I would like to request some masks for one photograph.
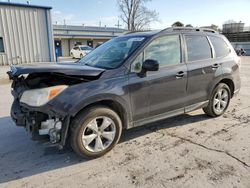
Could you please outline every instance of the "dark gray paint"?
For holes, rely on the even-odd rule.
[[[59,64],[47,66],[34,66],[16,67],[17,71],[12,73],[13,78],[18,75],[36,72],[57,72],[65,74],[93,76],[100,75],[100,78],[93,81],[70,86],[58,96],[47,104],[38,108],[25,107],[33,111],[38,111],[59,116],[64,118],[69,117],[72,119],[76,114],[87,106],[105,100],[114,101],[122,107],[125,117],[124,124],[124,128],[128,128],[136,126],[197,109],[206,106],[212,91],[217,84],[222,80],[227,79],[232,81],[234,85],[234,92],[240,88],[239,68],[235,61],[236,55],[231,46],[231,53],[227,56],[219,59],[213,58],[207,60],[192,62],[187,62],[185,42],[183,39],[183,34],[188,34],[191,32],[161,32],[159,33],[153,32],[144,34],[143,33],[129,34],[132,35],[143,36],[147,38],[144,44],[131,55],[121,67],[111,70],[106,70],[73,64]],[[133,61],[144,49],[151,41],[158,37],[169,34],[176,34],[181,35],[182,57],[181,63],[173,66],[161,67],[159,71],[151,72],[147,72],[145,76],[130,72],[130,66]],[[179,78],[177,74],[183,72],[183,77]],[[209,33],[207,35],[212,35],[221,36],[221,35]],[[199,31],[198,34],[206,34]],[[215,69],[214,65],[219,65]]]

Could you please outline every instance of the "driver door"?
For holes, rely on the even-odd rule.
[[[185,63],[182,63],[182,55],[179,35],[169,35],[157,38],[152,41],[136,59],[132,64],[131,68],[131,72],[129,76],[130,96],[131,105],[134,116],[133,119],[136,127],[145,123],[149,123],[168,116],[184,113],[184,105],[186,101],[187,73],[187,67]],[[159,71],[147,71],[144,77],[139,76],[143,62],[148,59],[157,60],[159,64]]]
[[[159,71],[151,71],[146,74],[148,78],[150,87],[149,96],[149,106],[150,110],[149,115],[152,119],[152,117],[158,118],[162,117],[175,115],[184,113],[184,109],[187,97],[186,98],[187,80],[187,68],[186,64],[182,60],[182,52],[180,43],[181,39],[179,35],[167,35],[167,36],[156,38],[150,45],[146,47],[144,54],[144,59],[152,59],[158,61],[159,65]]]
[[[130,101],[133,117],[133,119],[134,123],[138,122],[141,120],[145,119],[149,114],[149,92],[150,86],[147,77],[140,77],[138,73],[141,71],[141,67],[143,60],[143,53],[139,54],[132,64],[131,70],[129,74],[129,85]]]

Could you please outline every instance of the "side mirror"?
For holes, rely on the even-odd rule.
[[[147,71],[158,71],[159,69],[159,65],[158,61],[150,59],[148,59],[144,61],[142,65],[142,70],[146,72]]]

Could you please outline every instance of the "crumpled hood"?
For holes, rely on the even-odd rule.
[[[72,63],[38,63],[36,64],[28,64],[15,66],[11,66],[11,70],[8,73],[9,77],[11,78],[19,76],[24,74],[37,73],[48,73],[46,72],[60,73],[73,76],[97,76],[101,74],[101,73],[105,71],[104,69],[87,66],[82,64]]]

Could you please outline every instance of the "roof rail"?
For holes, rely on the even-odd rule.
[[[126,35],[136,33],[145,32],[149,32],[153,30],[139,30],[135,31],[129,31],[123,34]]]
[[[216,33],[218,32],[214,30],[209,28],[205,28],[191,27],[170,27],[165,29],[164,29],[160,31],[160,33],[164,32],[179,31],[192,31],[203,32],[207,32]]]
[[[139,32],[141,31],[129,31],[125,33],[123,34],[125,35],[135,33]]]

